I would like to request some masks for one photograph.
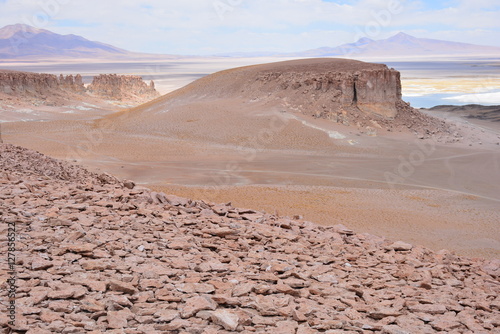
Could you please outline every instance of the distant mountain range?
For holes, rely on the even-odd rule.
[[[341,56],[345,55],[350,56],[411,56],[464,55],[495,55],[500,56],[500,47],[484,46],[440,40],[423,38],[418,38],[401,32],[387,39],[378,40],[374,40],[367,38],[362,38],[354,43],[346,44],[332,48],[327,47],[305,51],[300,53],[301,56],[315,57],[332,56]]]
[[[44,29],[39,29],[23,24],[14,24],[0,29],[0,59],[8,59],[32,57],[59,57],[82,58],[120,57],[134,55],[134,53],[103,43],[91,41],[76,35],[60,35]]]
[[[380,40],[375,40],[368,38],[361,38],[357,42],[345,44],[335,47],[323,47],[302,52],[286,53],[257,52],[245,53],[232,53],[220,54],[220,56],[233,57],[282,56],[291,57],[390,57],[419,56],[471,56],[475,55],[494,56],[500,56],[500,47],[485,46],[432,39],[418,38],[401,32],[389,38]]]
[[[325,47],[299,52],[286,53],[266,52],[244,52],[220,54],[215,56],[232,57],[345,57],[359,58],[382,57],[435,56],[500,56],[500,47],[485,46],[414,37],[401,32],[387,39],[375,40],[368,38],[362,38],[354,43],[345,44],[335,47]],[[78,35],[60,35],[44,29],[39,29],[23,24],[14,24],[0,29],[0,59],[32,58],[36,57],[51,58],[139,58],[178,57],[169,55],[158,55],[135,53],[106,44],[88,40]]]

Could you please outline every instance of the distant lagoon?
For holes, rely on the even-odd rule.
[[[499,97],[493,101],[487,98],[480,98],[486,94],[464,94],[460,95],[455,93],[443,94],[431,94],[420,96],[405,96],[403,93],[403,100],[410,103],[412,107],[419,108],[430,108],[439,105],[467,105],[471,104],[490,105],[500,105],[500,90],[489,93],[494,94]],[[470,96],[470,100],[462,101],[455,99],[458,96],[462,97],[466,95]]]
[[[491,58],[478,60],[474,59],[468,59],[448,61],[426,61],[404,62],[386,62],[387,65],[401,72],[403,88],[403,100],[409,102],[413,107],[420,108],[429,108],[438,105],[462,105],[471,104],[494,105],[500,104],[500,87],[481,87],[484,89],[479,93],[473,93],[472,89],[465,89],[459,92],[449,92],[431,93],[427,90],[431,85],[422,87],[422,91],[417,94],[405,94],[405,83],[412,80],[423,81],[428,80],[443,79],[453,83],[454,80],[476,80],[479,82],[485,82],[490,79],[500,83],[500,58]],[[414,86],[411,90],[415,90]]]

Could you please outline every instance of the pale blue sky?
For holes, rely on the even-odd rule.
[[[243,52],[260,51],[287,52],[300,51],[325,46],[333,46],[354,41],[364,36],[376,39],[386,38],[400,31],[416,36],[488,45],[500,46],[500,0],[454,0],[442,1],[420,0],[186,0],[148,0],[144,1],[128,0],[0,0],[0,26],[17,23],[22,23],[64,34],[74,34],[134,51],[177,54],[212,54],[228,52]]]

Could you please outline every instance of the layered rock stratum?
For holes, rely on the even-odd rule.
[[[248,82],[241,87],[234,87],[233,92],[241,89],[241,93],[250,92],[254,95],[257,90],[263,93],[272,93],[273,98],[283,98],[289,105],[298,106],[304,105],[304,109],[309,109],[309,113],[318,117],[330,118],[340,111],[351,111],[357,109],[367,114],[373,114],[393,119],[398,114],[398,105],[401,101],[401,88],[400,73],[394,69],[390,69],[385,65],[341,59],[317,59],[308,61],[294,61],[265,65],[238,72],[238,76],[248,76]],[[304,96],[311,99],[310,103],[305,104]],[[229,92],[225,88],[223,92]],[[235,82],[240,81],[235,78]]]
[[[80,93],[85,91],[85,89],[81,75],[77,74],[76,76],[71,75],[65,76],[62,75],[58,76],[50,74],[24,72],[14,71],[0,70],[0,92],[9,95],[19,95],[31,97],[39,97],[52,94],[67,92]]]
[[[230,204],[216,204],[153,192],[130,181],[121,182],[109,175],[91,173],[83,169],[17,146],[0,145],[0,224],[2,254],[6,254],[8,222],[16,225],[16,324],[9,327],[6,314],[8,270],[5,256],[0,263],[1,306],[0,325],[4,330],[32,334],[61,333],[298,333],[494,333],[500,330],[500,261],[464,258],[447,251],[433,252],[420,246],[355,232],[344,226],[321,227],[309,222],[235,207]]]
[[[152,80],[148,86],[140,76],[128,75],[102,74],[93,78],[93,82],[88,86],[88,91],[93,94],[100,97],[113,100],[134,100],[139,99],[148,100],[152,100],[160,95],[155,88],[154,82]]]
[[[51,74],[14,71],[0,70],[0,100],[25,99],[32,101],[33,105],[59,106],[66,105],[85,99],[89,96],[98,98],[102,100],[116,100],[136,104],[144,103],[159,96],[159,95],[152,80],[149,85],[144,82],[140,76],[118,75],[100,75],[94,78],[92,83],[86,88],[81,75],[62,75],[58,76]]]

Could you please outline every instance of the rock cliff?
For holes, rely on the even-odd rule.
[[[281,70],[265,71],[258,76],[258,80],[262,85],[262,89],[273,92],[278,96],[286,96],[290,105],[304,105],[314,115],[320,117],[328,117],[342,110],[358,109],[366,114],[372,114],[394,119],[398,112],[398,104],[401,100],[401,90],[400,73],[383,65],[372,64],[370,68],[356,69],[342,63],[337,68],[331,66],[323,66],[314,70],[303,69],[299,66]],[[308,102],[304,98],[309,98]]]
[[[61,74],[58,78],[56,75],[24,72],[12,71],[2,71],[0,73],[0,92],[9,95],[15,95],[38,96],[56,93],[70,92],[75,93],[83,93],[85,90],[81,75],[72,76],[74,75],[62,76]]]
[[[103,75],[96,76],[88,87],[88,91],[96,96],[102,97],[102,98],[121,101],[124,100],[150,100],[159,96],[159,94],[155,88],[154,82],[152,80],[148,86],[140,76],[108,74],[101,74]]]
[[[153,80],[148,86],[139,76],[100,75],[94,78],[93,82],[86,89],[81,74],[63,76],[62,74],[58,76],[50,74],[0,70],[0,100],[14,97],[25,101],[30,101],[35,105],[65,105],[73,103],[87,97],[103,100],[116,100],[135,105],[146,102],[159,96],[159,94],[155,89]]]

